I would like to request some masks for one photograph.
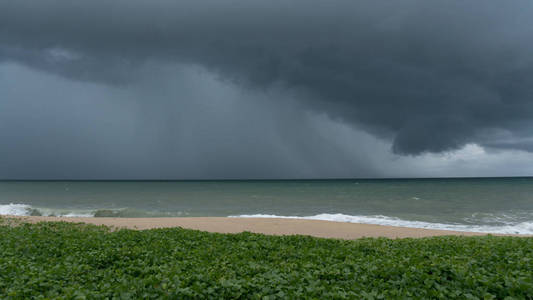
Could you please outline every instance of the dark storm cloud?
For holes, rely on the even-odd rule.
[[[393,151],[403,154],[416,154],[457,149],[470,142],[494,148],[531,150],[530,130],[533,125],[533,20],[533,3],[529,1],[356,1],[262,1],[238,0],[215,1],[117,0],[69,1],[65,0],[0,2],[0,60],[13,60],[73,79],[121,85],[136,82],[136,69],[148,62],[191,64],[201,65],[229,80],[248,88],[266,90],[273,88],[280,89],[299,99],[304,106],[393,141]]]
[[[350,131],[347,135],[364,143],[366,147],[353,147],[348,153],[346,144],[339,144],[337,125],[326,119],[303,113],[297,103],[274,93],[264,94],[242,91],[232,84],[222,83],[211,74],[197,67],[147,65],[137,70],[137,84],[125,86],[108,86],[80,81],[76,82],[44,72],[38,72],[13,63],[0,65],[0,142],[0,179],[197,179],[276,178],[358,177],[379,175],[366,157],[376,141],[361,133]],[[268,101],[272,96],[284,102],[275,104]]]

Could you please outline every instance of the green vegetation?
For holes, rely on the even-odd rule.
[[[141,231],[127,230],[112,231],[105,227],[57,222],[49,223],[9,225],[5,221],[0,227],[0,298],[16,299],[41,298],[93,299],[106,298],[128,299],[133,298],[247,298],[257,299],[293,298],[366,298],[371,299],[410,298],[450,298],[473,299],[533,298],[533,238],[499,237],[440,237],[420,239],[365,239],[347,241],[296,236],[279,237],[248,233],[236,234],[216,234],[176,228]]]

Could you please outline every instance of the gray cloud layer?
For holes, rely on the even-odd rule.
[[[227,81],[250,91],[267,92],[274,89],[280,99],[262,98],[277,114],[281,110],[277,106],[287,98],[298,100],[301,110],[313,110],[392,142],[393,151],[400,154],[417,154],[457,149],[469,143],[476,143],[488,148],[533,151],[531,128],[533,128],[533,32],[533,3],[529,1],[427,1],[423,0],[381,1],[330,1],[306,0],[280,1],[233,0],[219,1],[116,0],[70,1],[65,0],[31,1],[0,1],[0,62],[14,61],[71,79],[120,87],[135,86],[135,104],[145,102],[145,106],[165,107],[168,96],[162,96],[159,91],[143,90],[139,82],[146,81],[146,76],[168,76],[166,72],[154,71],[147,75],[146,66],[159,64],[200,65]],[[296,130],[286,141],[292,141],[305,130]],[[287,122],[287,132],[299,122]],[[244,111],[233,112],[238,115],[251,112]],[[318,149],[312,156],[320,156]]]
[[[338,125],[325,118],[304,112],[294,100],[272,93],[267,94],[243,91],[234,85],[220,82],[212,75],[197,67],[149,65],[137,70],[137,76],[142,77],[135,85],[115,87],[72,81],[12,64],[0,64],[0,142],[0,178],[138,179],[272,178],[362,177],[379,175],[369,156],[378,144],[376,140],[360,132],[338,130]],[[274,104],[268,101],[272,96],[281,101]],[[344,141],[347,136],[352,140]]]

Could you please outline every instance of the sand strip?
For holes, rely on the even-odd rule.
[[[486,235],[482,233],[452,231],[412,228],[338,222],[314,220],[280,219],[272,218],[237,218],[215,217],[173,218],[107,218],[35,217],[13,217],[26,222],[55,221],[79,222],[140,230],[158,228],[179,227],[219,233],[237,233],[245,231],[274,235],[306,235],[327,238],[352,239],[364,237],[386,237],[390,238],[423,237],[449,235],[461,235],[465,236]]]

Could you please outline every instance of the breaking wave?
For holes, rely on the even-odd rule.
[[[148,211],[127,208],[113,209],[58,209],[35,207],[25,204],[12,204],[0,204],[0,215],[23,216],[46,216],[69,217],[104,217],[127,218],[154,217],[175,217],[186,216],[188,213],[178,212],[170,212]]]
[[[0,215],[25,216],[50,216],[73,217],[92,217],[94,214],[89,211],[83,210],[78,211],[70,210],[64,210],[58,209],[58,210],[43,208],[36,208],[26,204],[12,204],[0,204]]]
[[[381,215],[373,215],[369,216],[361,215],[348,215],[340,213],[332,214],[325,213],[308,216],[284,216],[269,214],[253,214],[233,215],[228,217],[239,218],[275,218],[298,219],[370,224],[402,227],[458,231],[471,232],[533,235],[533,221],[529,212],[526,216],[521,216],[514,214],[503,214],[499,215],[487,214],[475,214],[470,218],[463,219],[468,224],[430,222],[409,220],[393,217]],[[190,214],[181,212],[171,212],[149,211],[128,208],[114,209],[58,209],[35,207],[25,204],[12,204],[0,204],[0,215],[27,216],[47,216],[70,217],[113,217],[117,218],[162,217],[180,217],[187,216]],[[489,224],[485,223],[493,222]]]
[[[491,225],[477,225],[433,223],[428,222],[404,220],[399,218],[385,216],[381,215],[367,216],[346,215],[340,213],[336,214],[319,214],[311,216],[283,216],[264,214],[238,215],[229,217],[244,218],[279,218],[329,221],[355,223],[371,224],[402,227],[432,229],[471,232],[491,233],[512,234],[533,234],[533,221],[526,221],[513,224]]]

